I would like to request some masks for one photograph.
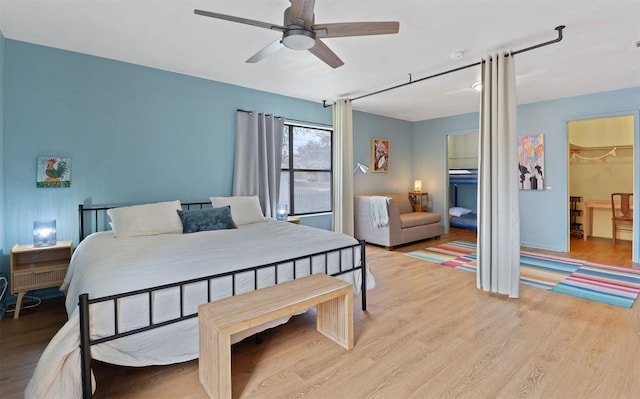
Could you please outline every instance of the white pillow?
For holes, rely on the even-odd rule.
[[[260,222],[267,220],[264,216],[257,196],[233,196],[231,197],[210,197],[213,207],[217,208],[226,206],[230,206],[232,218],[236,225],[241,225]]]
[[[177,200],[175,201],[163,202],[148,204],[114,208],[107,210],[107,213],[111,219],[111,225],[115,237],[128,237],[177,233],[181,234],[183,230],[182,223],[177,211],[181,209],[181,202]]]
[[[469,209],[461,207],[453,207],[449,209],[449,212],[450,216],[451,216],[459,217],[470,213],[473,212]]]

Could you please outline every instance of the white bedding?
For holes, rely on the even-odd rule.
[[[346,235],[289,223],[270,220],[241,226],[237,229],[200,232],[191,234],[170,234],[124,238],[115,238],[111,232],[95,233],[83,240],[74,252],[62,289],[67,294],[66,305],[69,320],[54,337],[42,356],[25,393],[25,398],[64,397],[80,397],[80,375],[78,317],[78,296],[82,293],[89,293],[90,298],[94,298],[270,263],[357,243],[355,239]],[[198,358],[197,317],[176,324],[92,346],[92,358],[109,363],[132,366],[176,363]],[[145,326],[148,319],[147,294],[120,301],[120,331]],[[154,323],[179,317],[179,291],[176,287],[154,295]],[[91,307],[90,329],[92,339],[113,333],[113,305],[99,304]],[[206,283],[196,283],[185,288],[185,314],[197,311],[197,306],[207,301]],[[212,284],[212,300],[231,295],[230,277]],[[254,289],[253,273],[248,273],[236,281],[236,294]],[[274,284],[274,269],[259,271],[258,288]],[[278,283],[293,278],[293,263],[279,266]],[[360,287],[361,273],[355,272],[338,277],[353,283],[356,290]],[[313,260],[313,272],[324,272],[324,256]],[[329,258],[329,274],[338,272],[338,255]],[[309,274],[307,261],[298,263],[296,277]],[[343,251],[343,269],[351,267],[350,251]],[[367,272],[367,288],[373,288],[375,284],[373,277]],[[359,259],[360,253],[357,249],[355,256]]]

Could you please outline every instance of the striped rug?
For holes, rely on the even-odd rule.
[[[600,264],[568,258],[539,254],[525,251],[521,251],[520,270],[520,280],[522,284],[622,307],[631,308],[635,300],[640,293],[640,270]],[[476,272],[476,243],[468,241],[453,241],[447,243],[421,250],[411,252],[406,255],[445,266],[468,271]]]

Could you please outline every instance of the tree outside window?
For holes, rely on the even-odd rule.
[[[328,212],[332,211],[332,130],[325,128],[285,124],[283,141],[280,192],[279,202],[288,204],[290,215],[301,215]]]

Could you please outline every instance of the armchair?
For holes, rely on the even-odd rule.
[[[385,194],[377,195],[387,197],[388,224],[380,227],[375,227],[372,209],[372,195],[360,195],[355,197],[354,210],[354,218],[355,238],[364,240],[368,243],[384,246],[388,250],[393,250],[394,246],[440,236],[442,232],[441,214],[437,213],[425,212],[414,212],[407,194]]]

